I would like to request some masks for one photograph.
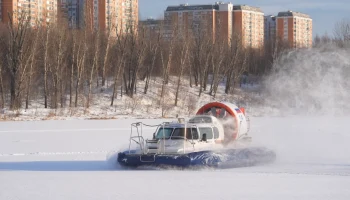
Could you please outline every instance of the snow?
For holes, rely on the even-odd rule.
[[[69,200],[82,199],[86,200],[117,199],[166,199],[219,200],[244,199],[272,200],[279,199],[329,199],[350,200],[350,135],[348,130],[350,119],[349,66],[348,51],[327,47],[319,49],[299,50],[283,55],[274,65],[274,73],[259,84],[248,84],[234,90],[234,94],[224,95],[224,84],[220,84],[216,98],[204,93],[198,98],[198,87],[189,88],[185,78],[182,82],[179,105],[173,107],[176,76],[172,77],[166,91],[165,100],[167,104],[163,107],[159,102],[161,80],[155,78],[151,81],[150,90],[146,96],[142,92],[144,82],[138,82],[138,93],[134,99],[125,96],[116,98],[116,106],[110,107],[111,84],[103,88],[97,88],[93,95],[90,108],[86,110],[84,96],[80,97],[79,108],[44,109],[41,101],[31,100],[30,109],[16,111],[0,110],[0,200],[31,200],[62,199]],[[254,144],[267,147],[276,151],[277,159],[273,164],[242,168],[214,169],[207,168],[182,170],[175,168],[142,168],[135,170],[125,169],[110,163],[116,152],[127,149],[130,132],[130,124],[141,121],[146,124],[158,124],[165,120],[170,121],[176,116],[187,117],[193,114],[200,106],[213,101],[229,101],[245,107],[250,119],[250,133]],[[150,128],[144,128],[145,136],[151,137],[154,130]]]
[[[95,89],[91,96],[91,104],[89,108],[86,108],[86,96],[82,95],[79,99],[77,107],[69,107],[69,96],[67,96],[67,101],[65,107],[54,109],[45,109],[43,99],[32,99],[28,109],[23,108],[18,110],[12,111],[6,108],[0,110],[0,121],[19,121],[60,120],[85,119],[93,120],[110,119],[150,118],[173,118],[177,116],[186,117],[193,115],[200,107],[207,103],[214,101],[226,101],[235,102],[241,106],[246,106],[250,100],[252,91],[257,90],[258,84],[248,84],[242,85],[242,88],[236,88],[232,94],[224,94],[225,87],[224,80],[220,84],[215,98],[209,94],[210,83],[207,90],[199,97],[199,86],[190,87],[189,78],[186,77],[182,80],[179,94],[178,106],[174,106],[175,102],[175,98],[177,78],[176,76],[170,76],[169,84],[165,86],[164,103],[161,103],[161,95],[162,79],[158,77],[152,77],[149,87],[148,93],[144,94],[145,81],[139,80],[137,83],[137,92],[133,99],[125,95],[120,96],[120,91],[117,92],[118,95],[115,100],[113,106],[110,106],[111,102],[113,84],[111,80],[107,81],[107,85],[103,87],[101,86]],[[250,106],[246,110],[252,114],[256,113],[260,115],[262,113]]]
[[[276,151],[278,158],[275,163],[267,165],[242,168],[222,169],[212,169],[204,168],[197,170],[182,170],[174,168],[163,169],[153,168],[144,168],[132,170],[110,165],[106,160],[111,151],[116,151],[127,148],[131,123],[141,121],[147,124],[158,124],[165,119],[132,119],[98,120],[35,121],[21,122],[0,122],[0,199],[40,200],[49,199],[82,199],[86,200],[99,199],[195,199],[207,200],[218,199],[322,199],[350,199],[350,136],[347,130],[349,117],[300,117],[251,117],[251,134],[254,144],[262,144]],[[144,132],[147,137],[152,134],[153,128],[145,128]]]

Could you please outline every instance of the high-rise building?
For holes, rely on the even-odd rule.
[[[81,28],[85,28],[89,30],[93,30],[110,31],[115,32],[116,27],[117,23],[117,0],[84,0],[79,2],[79,27]]]
[[[30,17],[30,22],[29,22],[31,26],[36,26],[41,25],[45,26],[51,23],[55,23],[57,19],[57,0],[1,0],[1,17],[3,23],[9,23],[10,20],[9,15],[13,20],[14,23],[17,23],[20,16],[25,15],[25,17]]]
[[[178,6],[168,6],[164,14],[165,26],[166,31],[165,32],[165,38],[170,38],[177,34],[178,37],[187,38],[191,34],[197,34],[199,28],[203,34],[211,33],[213,31],[215,24],[214,20],[215,18],[215,11],[218,9],[217,6],[211,5],[195,5],[181,4]]]
[[[121,16],[121,30],[123,33],[127,33],[132,31],[136,31],[137,30],[139,18],[138,13],[138,0],[120,0],[121,10],[118,15]]]
[[[276,17],[272,15],[268,15],[264,17],[264,30],[265,44],[269,43],[270,42],[274,42],[276,38]]]
[[[241,40],[243,47],[259,48],[263,47],[264,43],[264,14],[260,8],[244,5],[233,6],[233,37],[237,37]]]
[[[297,48],[307,48],[312,47],[312,20],[309,15],[304,14],[299,12],[288,11],[284,12],[279,12],[277,18],[276,28],[277,32],[277,39],[285,41],[289,43],[290,47]]]
[[[66,25],[71,28],[85,28],[90,31],[94,30],[110,31],[115,35],[117,31],[121,33],[131,32],[131,30],[136,31],[138,24],[138,0],[1,0],[0,9],[0,20],[5,23],[9,23],[9,19],[7,13],[10,13],[16,23],[19,13],[24,12],[31,17],[30,23],[32,26],[41,25],[45,26],[49,24],[58,22],[59,26],[63,26]]]
[[[216,19],[217,27],[217,35],[220,37],[227,39],[227,41],[231,41],[232,37],[233,29],[233,5],[232,3],[220,3],[222,2],[218,3],[219,9],[217,13],[217,21]]]
[[[2,21],[2,0],[0,0],[0,24]]]
[[[0,4],[1,14],[1,20],[3,23],[7,23],[9,22],[9,18],[7,17],[8,13],[13,13],[14,10],[17,10],[17,2],[15,5],[15,2],[11,0],[1,0],[1,6]]]
[[[217,38],[224,39],[230,43],[230,41],[235,42],[239,42],[244,47],[261,48],[264,43],[264,14],[259,8],[243,5],[234,5],[230,3],[217,2],[213,5],[194,5],[182,4],[179,6],[169,6],[164,14],[165,26],[166,30],[165,37],[171,37],[175,30],[177,34],[179,34],[184,37],[188,37],[189,35],[198,36],[206,35],[213,38],[214,41]]]
[[[117,11],[117,0],[104,0],[100,1],[94,0],[94,8],[92,12],[93,12],[93,27],[96,29],[103,31],[107,31],[116,32],[118,22]],[[97,10],[96,8],[96,4],[98,8]]]
[[[57,12],[59,13],[58,16],[59,19],[61,24],[67,24],[69,28],[79,28],[80,26],[80,15],[82,11],[80,8],[79,0],[60,0],[60,4],[58,6],[59,11]]]
[[[159,36],[163,36],[164,31],[163,26],[164,28],[164,20],[157,20],[150,18],[148,19],[139,21],[138,33],[143,34],[144,38],[152,40],[153,39],[157,40]]]
[[[232,9],[233,5],[230,3],[217,2],[213,5],[197,5],[181,4],[178,6],[168,6],[164,14],[165,26],[165,37],[169,38],[176,34],[181,37],[186,38],[190,36],[197,37],[201,37],[205,36],[210,37],[214,40],[218,37],[223,38],[229,40],[232,34]]]
[[[40,20],[44,26],[49,24],[52,23],[56,23],[57,21],[57,9],[58,7],[57,0],[36,0],[38,1],[36,10],[37,10],[39,22]],[[35,1],[33,0],[33,4]],[[21,0],[24,1],[26,0]],[[35,8],[34,11],[35,13]],[[31,7],[31,4],[30,5]]]
[[[61,27],[62,26],[68,26],[68,0],[58,0],[57,3],[57,20]]]
[[[138,0],[80,0],[76,6],[73,2],[72,7],[72,11],[78,13],[75,15],[69,15],[72,21],[76,21],[76,27],[82,28],[86,28],[92,30],[111,31],[112,35],[116,35],[116,33],[126,33],[131,31],[131,28],[136,31],[138,23]],[[75,2],[78,0],[69,0]]]

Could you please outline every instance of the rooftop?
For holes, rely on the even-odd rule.
[[[154,19],[150,18],[146,20],[140,20],[139,23],[141,25],[156,25],[160,24],[165,20]]]
[[[266,15],[268,16],[264,16],[265,20],[274,20],[272,21],[276,20],[276,16],[272,15]]]
[[[167,11],[180,11],[197,10],[219,10],[219,5],[215,4],[215,5],[206,4],[208,5],[193,5],[185,4],[181,4],[178,6],[168,6],[166,10]]]
[[[264,13],[263,12],[259,7],[255,7],[246,5],[234,5],[233,8],[233,10],[246,10],[258,12]]]
[[[310,19],[312,18],[308,15],[303,13],[298,12],[294,12],[289,10],[290,11],[280,12],[278,13],[278,17],[283,17],[294,16],[306,18],[310,18]]]

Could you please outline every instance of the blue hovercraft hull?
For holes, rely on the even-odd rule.
[[[118,154],[118,163],[123,166],[131,167],[148,166],[165,166],[188,167],[194,167],[198,166],[215,167],[223,168],[242,167],[252,166],[262,164],[270,163],[275,161],[276,157],[275,152],[265,148],[247,148],[243,149],[229,149],[218,151],[207,151],[193,152],[185,154],[134,154],[134,152],[125,151]]]

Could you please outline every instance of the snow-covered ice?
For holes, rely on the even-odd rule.
[[[87,200],[116,199],[175,199],[199,199],[203,200],[224,199],[269,199],[341,199],[350,200],[350,135],[348,129],[349,117],[302,117],[251,117],[251,129],[250,134],[253,138],[254,143],[266,146],[275,150],[277,154],[277,162],[267,165],[243,168],[186,170],[145,168],[136,170],[123,169],[117,166],[111,167],[105,159],[113,149],[117,151],[128,146],[131,123],[141,121],[147,124],[157,124],[164,120],[138,119],[110,120],[76,120],[54,121],[10,122],[0,122],[0,200],[11,200],[82,199]],[[152,133],[153,129],[148,128],[144,130],[149,137]]]

